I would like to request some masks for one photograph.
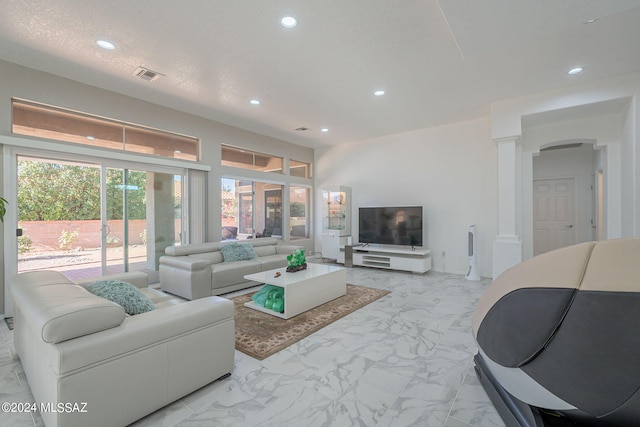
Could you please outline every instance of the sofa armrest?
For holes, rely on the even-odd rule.
[[[234,331],[234,305],[232,301],[219,297],[209,297],[193,301],[166,307],[126,318],[120,326],[67,341],[57,344],[56,357],[50,362],[56,374],[62,374],[117,358],[197,331],[209,327],[229,323],[228,327]],[[231,342],[220,345],[229,345],[232,349],[235,343]]]
[[[160,257],[159,261],[160,265],[166,265],[185,270],[191,270],[189,271],[199,270],[205,268],[211,264],[211,262],[205,259],[187,256],[169,256],[165,255]]]
[[[166,292],[191,300],[202,298],[212,295],[212,275],[211,262],[205,259],[186,256],[161,256],[159,262],[159,270],[161,289]]]

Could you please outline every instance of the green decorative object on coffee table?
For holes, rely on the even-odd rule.
[[[286,271],[289,272],[294,272],[302,270],[307,268],[306,258],[304,253],[304,249],[297,249],[292,252],[292,254],[287,256],[288,264]]]
[[[280,287],[272,285],[267,284],[256,293],[252,296],[252,300],[257,304],[268,309],[275,311],[279,313],[284,313],[284,289]]]

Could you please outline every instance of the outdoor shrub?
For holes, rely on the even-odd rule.
[[[78,237],[79,233],[79,229],[73,232],[68,232],[65,230],[62,231],[60,236],[58,239],[59,247],[62,249],[69,249],[71,246],[74,240]]]
[[[19,254],[23,254],[29,252],[32,248],[32,240],[23,234],[22,236],[17,237],[18,241],[18,252]]]

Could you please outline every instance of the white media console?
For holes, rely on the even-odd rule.
[[[380,268],[413,272],[423,274],[431,269],[431,251],[426,249],[405,247],[378,245],[357,245],[341,247],[338,259],[338,263],[349,264],[344,261],[348,256],[347,252],[352,251],[352,264],[359,266]]]

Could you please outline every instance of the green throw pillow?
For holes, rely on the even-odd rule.
[[[257,258],[257,256],[252,245],[247,243],[232,242],[221,245],[220,250],[223,256],[224,262],[233,262],[243,260],[249,260]]]
[[[150,311],[155,308],[154,304],[136,287],[126,282],[115,280],[103,280],[92,283],[86,287],[88,291],[98,296],[114,302],[122,306],[126,313],[130,315],[135,315]]]

